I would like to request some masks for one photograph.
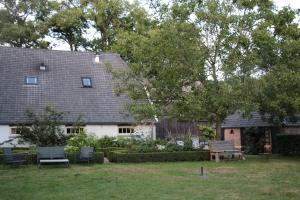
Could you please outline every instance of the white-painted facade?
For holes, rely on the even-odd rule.
[[[106,136],[113,137],[126,137],[130,136],[135,135],[141,136],[141,138],[150,139],[156,139],[156,129],[155,125],[138,125],[133,127],[135,131],[131,134],[129,134],[119,133],[119,127],[123,127],[122,126],[114,125],[86,125],[85,127],[84,125],[84,130],[89,134],[94,135],[99,138]],[[14,127],[7,125],[0,125],[0,147],[28,147],[28,144],[19,144],[16,138],[16,134],[12,134],[12,130],[10,129],[14,128]],[[61,128],[66,132],[66,125]],[[9,141],[10,142],[5,142],[5,141]]]

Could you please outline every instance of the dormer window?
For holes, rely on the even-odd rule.
[[[92,81],[90,77],[83,77],[82,79],[82,83],[83,87],[92,87]]]
[[[26,84],[29,85],[37,85],[38,83],[38,78],[35,76],[27,76],[26,79]]]

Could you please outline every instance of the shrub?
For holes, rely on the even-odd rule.
[[[116,138],[107,136],[105,136],[97,140],[97,145],[99,148],[103,148],[112,147],[116,146]]]
[[[210,140],[214,140],[216,136],[216,133],[214,129],[210,127],[206,126],[202,126],[200,125],[198,126],[201,131],[202,131],[203,135],[205,138],[205,139]]]
[[[248,154],[257,154],[263,152],[262,138],[264,131],[262,128],[256,127],[245,128],[245,153]]]
[[[135,162],[133,163],[142,162],[162,162],[181,161],[198,161],[209,160],[210,156],[209,151],[190,151],[168,152],[163,152],[141,153],[130,153],[127,151],[122,150],[124,151],[113,151],[109,153],[108,157],[111,162],[115,162],[119,163],[126,162]]]
[[[81,132],[76,134],[75,134],[67,141],[67,145],[65,149],[67,153],[70,153],[79,152],[82,147],[87,146],[94,147],[95,151],[96,149],[96,143],[97,141],[95,137],[91,135],[87,135],[85,132]]]
[[[68,158],[71,164],[81,163],[80,162],[80,156],[79,152],[75,152],[73,153],[69,153],[67,154],[67,158]],[[104,163],[104,153],[102,152],[94,152],[93,154],[93,158],[92,163]]]
[[[171,143],[168,143],[165,148],[164,151],[167,152],[168,152],[183,151],[183,147],[179,145]]]
[[[185,137],[183,141],[184,143],[183,150],[186,151],[192,151],[193,149],[193,143],[191,138],[190,137],[186,137],[186,139]]]
[[[104,153],[104,157],[108,157],[109,152],[119,150],[127,150],[129,149],[118,147],[109,147],[105,148],[99,148],[96,150]]]
[[[48,146],[65,145],[67,140],[69,136],[65,134],[61,127],[62,122],[63,118],[67,113],[56,111],[52,106],[46,106],[44,109],[44,114],[39,116],[31,110],[29,109],[26,110],[25,114],[29,120],[33,122],[33,125],[29,128],[22,125],[17,128],[17,133],[21,139],[27,142],[41,146]]]
[[[73,152],[75,153],[67,153],[67,157],[69,160],[71,164],[79,163],[79,153],[77,152]],[[93,163],[103,163],[104,161],[104,153],[102,152],[94,152],[93,157]],[[26,155],[25,158],[26,159],[28,164],[37,164],[37,154],[35,153],[27,153],[29,154],[24,154]],[[4,162],[4,155],[0,154],[0,164]]]

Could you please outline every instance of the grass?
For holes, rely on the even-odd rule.
[[[62,166],[46,166],[39,169],[33,165],[17,167],[0,166],[0,200],[16,200],[20,199],[24,200],[59,199],[67,200],[88,199],[131,199],[138,200],[159,199],[164,200],[169,199],[180,200],[184,199],[193,200],[203,199],[208,200],[212,199],[220,200],[224,199],[263,200],[267,199],[278,200],[300,199],[300,158],[296,158],[276,156],[267,157],[263,156],[253,156],[244,161],[236,161],[216,163],[212,162],[187,162],[165,163],[121,164],[89,165],[71,165],[70,169]],[[200,166],[204,167],[207,179],[203,179],[199,177]]]

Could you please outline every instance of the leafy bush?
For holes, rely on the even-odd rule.
[[[68,135],[64,134],[64,132],[61,128],[62,121],[66,113],[57,111],[51,106],[46,106],[44,109],[44,114],[39,116],[29,109],[26,110],[25,114],[29,120],[33,122],[33,124],[30,128],[22,125],[17,128],[17,133],[21,139],[27,142],[34,144],[38,146],[52,146],[65,145],[67,140],[69,137]]]
[[[116,138],[107,136],[105,136],[97,140],[97,145],[99,148],[103,148],[112,147],[116,146]]]
[[[93,160],[92,163],[103,163],[104,161],[104,153],[102,152],[94,152],[93,156]],[[28,164],[37,164],[37,154],[35,153],[28,153],[27,155],[26,153],[25,159],[26,159]],[[79,154],[77,153],[69,153],[68,152],[67,157],[72,165],[73,164],[79,163]],[[0,154],[0,164],[4,162],[3,156],[4,155]]]
[[[214,140],[216,136],[216,133],[214,129],[210,127],[205,126],[201,126],[199,127],[202,132],[204,137],[206,138],[204,139],[210,140]]]
[[[142,141],[133,145],[130,149],[130,151],[135,152],[155,152],[160,151],[158,147],[158,145],[165,145],[166,143],[165,141],[161,140],[144,140],[146,141]],[[162,151],[164,150],[162,149],[161,149]]]
[[[128,152],[128,149],[127,148],[115,147],[108,147],[106,148],[98,148],[97,151],[102,152],[103,152],[105,157],[107,157],[108,156],[109,152],[119,150],[127,150]]]
[[[168,152],[183,151],[183,147],[179,145],[171,143],[168,143],[165,148],[164,151],[167,152]]]
[[[181,161],[198,161],[209,160],[210,156],[209,151],[190,151],[168,152],[163,152],[141,153],[131,153],[124,151],[113,151],[109,153],[108,158],[111,162],[115,162],[119,163],[126,162],[135,162],[133,163],[140,162],[162,162]]]
[[[186,151],[192,151],[193,149],[193,143],[191,138],[190,137],[186,137],[186,139],[185,137],[183,141],[184,143],[183,150]]]
[[[79,152],[81,148],[87,146],[94,147],[95,150],[97,147],[97,141],[95,137],[91,135],[89,135],[84,132],[80,132],[80,133],[75,134],[67,141],[67,145],[65,149],[66,151],[66,152],[70,153]]]
[[[253,155],[264,152],[263,146],[262,143],[262,138],[264,131],[262,128],[255,127],[245,128],[245,153],[248,154],[255,154]]]

